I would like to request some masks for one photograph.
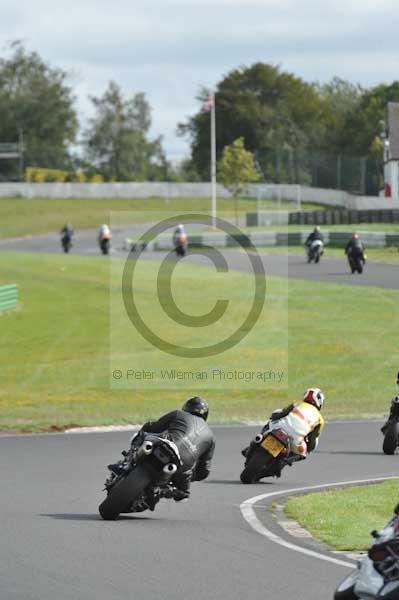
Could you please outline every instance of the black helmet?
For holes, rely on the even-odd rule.
[[[208,417],[209,409],[208,404],[205,400],[198,396],[194,396],[189,398],[184,404],[182,408],[183,411],[188,412],[193,415],[200,417],[206,421]]]

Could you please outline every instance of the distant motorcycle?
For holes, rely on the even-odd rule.
[[[398,600],[399,596],[399,525],[398,521],[399,505],[395,509],[395,515],[382,530],[370,532],[375,541],[369,549],[366,557],[359,561],[357,569],[348,575],[337,587],[334,596],[334,600]]]
[[[177,233],[174,237],[174,241],[175,251],[178,256],[185,256],[187,252],[188,245],[188,241],[187,234],[183,232],[181,233]]]
[[[110,250],[110,240],[109,238],[105,238],[103,237],[100,242],[100,248],[102,252],[104,255],[108,255]]]
[[[64,233],[61,238],[61,245],[65,253],[69,253],[70,250],[72,246],[71,236],[68,234],[66,234]]]
[[[240,478],[242,483],[249,484],[256,482],[265,477],[280,476],[282,469],[287,465],[291,466],[295,462],[304,459],[304,456],[297,454],[291,450],[292,444],[291,438],[282,428],[271,426],[269,421],[266,425],[262,433],[258,434],[250,445],[245,456],[245,462],[244,469],[241,473]]]
[[[105,488],[107,492],[107,498],[99,505],[99,513],[104,520],[114,520],[122,513],[130,513],[141,512],[148,509],[153,510],[156,503],[162,498],[173,498],[176,489],[171,482],[173,476],[181,465],[180,455],[177,447],[173,442],[158,435],[139,433],[132,438],[129,450],[121,452],[124,458],[115,465],[108,466],[111,472],[105,483]]]
[[[323,240],[317,239],[312,241],[308,247],[307,252],[307,256],[308,262],[309,264],[312,260],[316,263],[317,263],[321,260],[320,259],[324,252],[324,245],[322,241]]]
[[[357,271],[360,275],[363,271],[367,256],[365,254],[362,249],[358,248],[352,248],[347,255],[349,266],[353,275]]]

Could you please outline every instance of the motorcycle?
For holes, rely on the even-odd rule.
[[[363,253],[363,250],[354,248],[348,252],[347,256],[349,265],[349,266],[353,275],[357,271],[360,275],[363,271],[367,256]]]
[[[99,507],[99,513],[104,520],[115,520],[122,513],[130,513],[141,512],[148,509],[154,510],[155,504],[162,498],[173,498],[176,489],[171,481],[181,464],[179,450],[173,442],[158,435],[139,433],[132,438],[129,450],[121,452],[124,458],[114,465],[109,465],[110,474],[105,483],[106,497]]]
[[[370,532],[375,541],[369,549],[367,555],[358,563],[357,568],[344,579],[335,590],[334,600],[398,600],[399,596],[399,523],[398,519],[399,505],[395,509],[395,515],[382,530]]]
[[[247,450],[243,452],[246,458],[244,468],[240,475],[241,483],[248,484],[254,483],[265,477],[269,477],[273,476],[280,477],[281,471],[286,465],[290,466],[297,461],[302,460],[306,457],[292,451],[292,441],[290,437],[284,430],[277,426],[275,428],[268,422],[263,431],[254,438]]]
[[[100,248],[102,252],[104,255],[108,255],[110,250],[110,244],[111,234],[108,232],[104,232],[101,236],[99,244],[100,244]]]
[[[385,424],[381,429],[384,436],[383,447],[383,452],[388,455],[393,455],[396,449],[399,445],[399,407],[396,403],[391,410],[391,413],[388,420]]]
[[[61,238],[61,243],[63,250],[65,253],[69,253],[70,250],[72,246],[71,236],[67,234],[63,234]]]
[[[187,252],[188,243],[188,239],[186,233],[179,233],[174,236],[174,243],[176,255],[181,256],[185,256]]]
[[[308,247],[307,254],[308,263],[310,263],[313,259],[315,263],[319,263],[320,259],[324,252],[324,246],[323,242],[319,239],[317,239],[312,241]]]

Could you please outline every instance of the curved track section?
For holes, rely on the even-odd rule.
[[[193,484],[191,500],[187,503],[161,502],[155,512],[127,516],[116,522],[103,522],[97,514],[97,506],[104,497],[101,490],[105,475],[104,465],[116,459],[129,440],[128,433],[61,434],[36,436],[0,436],[0,463],[2,478],[0,501],[2,524],[0,555],[0,576],[2,596],[8,600],[76,600],[124,600],[128,598],[178,600],[189,598],[225,600],[280,598],[300,600],[331,598],[336,582],[344,576],[346,567],[316,559],[290,550],[258,534],[242,517],[239,506],[251,497],[338,481],[379,477],[396,475],[398,457],[383,455],[379,421],[329,423],[321,439],[318,451],[305,462],[286,469],[280,479],[244,487],[238,480],[243,460],[239,451],[257,431],[253,427],[215,427],[217,450],[211,477],[208,481]],[[256,503],[256,516],[263,525],[278,536],[292,542],[271,515],[266,502]]]
[[[268,275],[292,278],[360,286],[375,286],[393,289],[399,289],[399,264],[388,264],[380,262],[368,262],[362,275],[351,275],[343,252],[342,259],[328,258],[328,249],[326,250],[327,257],[323,258],[319,264],[307,264],[305,256],[295,255],[260,255],[265,271]],[[61,253],[60,237],[57,233],[10,240],[0,240],[0,251],[9,251]],[[93,230],[80,231],[74,236],[72,254],[78,254],[96,256],[102,259],[97,242],[97,232]],[[125,238],[133,234],[139,234],[148,229],[148,225],[139,225],[115,228],[113,235],[111,254],[123,258],[128,256],[127,252],[123,248]],[[244,252],[235,251],[230,249],[224,252],[229,268],[244,271],[250,270],[250,264]],[[162,260],[167,253],[160,252],[142,252],[141,259]],[[191,262],[209,265],[209,261],[202,256],[191,255],[184,259]]]

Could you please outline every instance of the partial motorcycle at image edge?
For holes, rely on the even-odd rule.
[[[173,442],[156,434],[146,433],[139,433],[132,437],[129,450],[121,452],[124,458],[115,465],[109,465],[110,474],[105,483],[106,497],[99,507],[99,513],[104,520],[115,520],[122,513],[130,513],[141,512],[148,509],[154,510],[155,504],[162,498],[174,498],[175,488],[170,481],[182,463],[178,448]]]
[[[367,257],[363,250],[359,248],[352,248],[347,254],[348,263],[352,274],[357,272],[360,274],[363,272]]]
[[[353,571],[337,586],[334,596],[334,600],[399,600],[399,523],[398,519],[399,505],[395,509],[395,515],[382,530],[370,532],[375,540],[368,550],[367,555],[358,562],[357,568]]]
[[[399,396],[392,399],[391,405],[390,414],[388,419],[381,429],[384,436],[383,445],[383,452],[387,455],[393,455],[396,449],[399,445]]]
[[[324,246],[323,241],[319,239],[315,239],[308,245],[307,250],[307,257],[308,263],[312,263],[312,259],[315,263],[319,263],[320,259],[324,252]]]
[[[282,428],[277,425],[273,426],[270,420],[266,425],[262,433],[258,434],[247,449],[243,451],[245,458],[245,464],[240,476],[241,482],[245,484],[249,484],[254,483],[265,477],[280,477],[282,469],[286,466],[292,466],[294,462],[304,460],[305,456],[297,453],[292,450],[293,445],[291,437]]]

